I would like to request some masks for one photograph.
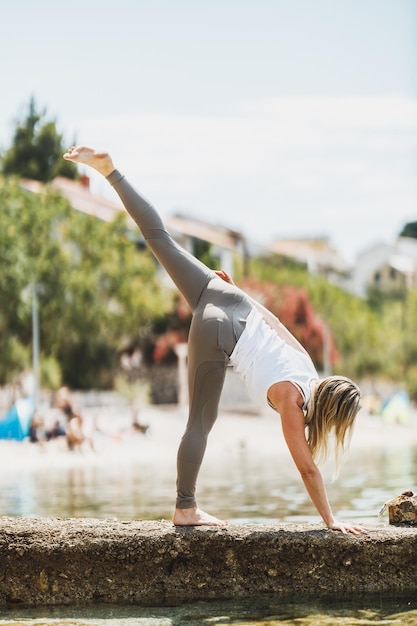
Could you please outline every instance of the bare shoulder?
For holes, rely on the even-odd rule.
[[[268,398],[271,403],[278,411],[281,415],[289,410],[302,410],[303,398],[300,392],[295,385],[288,381],[284,381],[276,383],[269,388],[268,393]]]

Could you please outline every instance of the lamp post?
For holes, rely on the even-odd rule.
[[[34,407],[36,411],[38,403],[39,383],[40,372],[39,363],[39,319],[38,310],[37,287],[36,283],[32,283],[32,351],[34,383],[33,396]]]
[[[323,321],[322,323],[323,333],[323,375],[325,378],[331,375],[331,337],[329,329],[327,323]]]

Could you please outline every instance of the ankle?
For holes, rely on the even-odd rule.
[[[109,157],[101,163],[100,164],[97,168],[97,169],[104,177],[108,177],[116,168],[115,168],[111,158]]]

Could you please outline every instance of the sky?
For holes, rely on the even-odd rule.
[[[9,147],[17,121],[25,118],[31,95],[50,120],[54,118],[66,144],[79,143],[110,151],[118,168],[154,203],[164,217],[179,212],[241,231],[251,242],[265,244],[279,238],[327,236],[347,261],[353,262],[358,253],[378,242],[393,243],[406,221],[417,221],[417,0],[177,0],[72,0],[63,4],[54,0],[13,0],[2,7],[0,22],[0,150]],[[115,198],[106,181],[92,175],[92,191]]]

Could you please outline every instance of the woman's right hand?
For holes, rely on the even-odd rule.
[[[215,270],[216,275],[226,282],[232,285],[234,285],[234,283],[230,275],[223,269],[219,270]]]
[[[354,524],[349,524],[341,523],[335,520],[332,524],[326,526],[331,530],[339,531],[345,534],[351,533],[355,535],[358,535],[362,533],[367,532],[367,528]]]

